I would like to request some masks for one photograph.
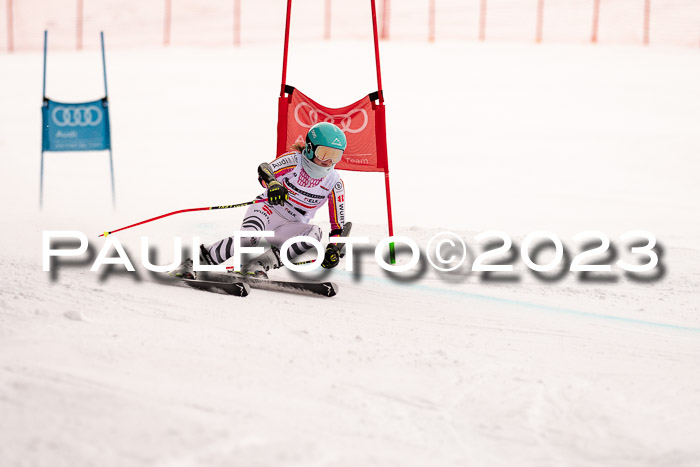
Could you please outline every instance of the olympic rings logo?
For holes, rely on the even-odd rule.
[[[60,127],[79,127],[96,126],[100,124],[103,117],[101,109],[93,104],[89,106],[82,106],[72,107],[58,106],[53,109],[52,114],[52,119],[55,124]]]
[[[331,115],[320,110],[316,109],[306,102],[301,102],[296,107],[294,113],[296,122],[301,126],[306,128],[310,128],[314,125],[320,122],[327,122],[335,124],[345,133],[359,133],[363,131],[369,122],[368,113],[363,109],[355,109],[346,114],[338,115]],[[353,120],[358,121],[357,115],[362,114],[362,125],[358,128],[351,128]],[[300,114],[304,116],[308,116],[309,122],[303,122]],[[308,107],[308,110],[301,112],[304,107]]]

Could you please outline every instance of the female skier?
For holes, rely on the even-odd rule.
[[[318,209],[328,202],[331,230],[329,234],[329,240],[340,235],[345,224],[344,213],[344,184],[335,168],[348,144],[344,133],[332,123],[322,122],[311,127],[306,136],[306,144],[296,143],[290,152],[283,154],[270,163],[262,163],[258,168],[259,181],[267,190],[256,199],[268,198],[266,202],[251,205],[248,209],[239,231],[274,231],[274,237],[266,237],[271,247],[259,256],[247,262],[243,267],[243,273],[266,278],[266,272],[282,266],[279,249],[286,240],[298,236],[308,236],[320,241],[323,235],[319,226],[308,224]],[[208,246],[200,245],[200,264],[219,265],[233,256],[233,237],[227,237]],[[339,262],[339,245],[330,242],[326,248],[322,268],[334,268]],[[179,277],[196,278],[191,259],[187,259],[170,274]],[[294,259],[314,247],[306,242],[299,242],[288,248],[289,260]],[[257,245],[262,237],[241,237],[241,246],[248,247]]]

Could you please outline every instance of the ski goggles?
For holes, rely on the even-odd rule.
[[[325,146],[318,146],[315,151],[315,156],[322,161],[331,160],[334,164],[339,162],[341,159],[344,151],[337,148],[333,148]]]

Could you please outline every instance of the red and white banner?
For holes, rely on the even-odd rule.
[[[384,106],[370,99],[369,95],[354,103],[345,107],[336,109],[323,106],[314,101],[295,88],[290,96],[280,97],[278,121],[278,155],[288,151],[291,146],[298,142],[304,143],[307,132],[315,123],[328,122],[335,124],[345,133],[348,143],[341,162],[336,167],[336,169],[369,172],[386,172],[388,168],[387,162]]]

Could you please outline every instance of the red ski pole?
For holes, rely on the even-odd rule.
[[[98,235],[101,237],[124,230],[140,225],[160,219],[173,215],[186,212],[190,212],[207,210],[228,209],[241,207],[267,201],[267,198],[264,198],[238,204],[206,207],[187,209],[175,211],[142,221],[134,224],[110,231],[106,231],[102,234]]]

